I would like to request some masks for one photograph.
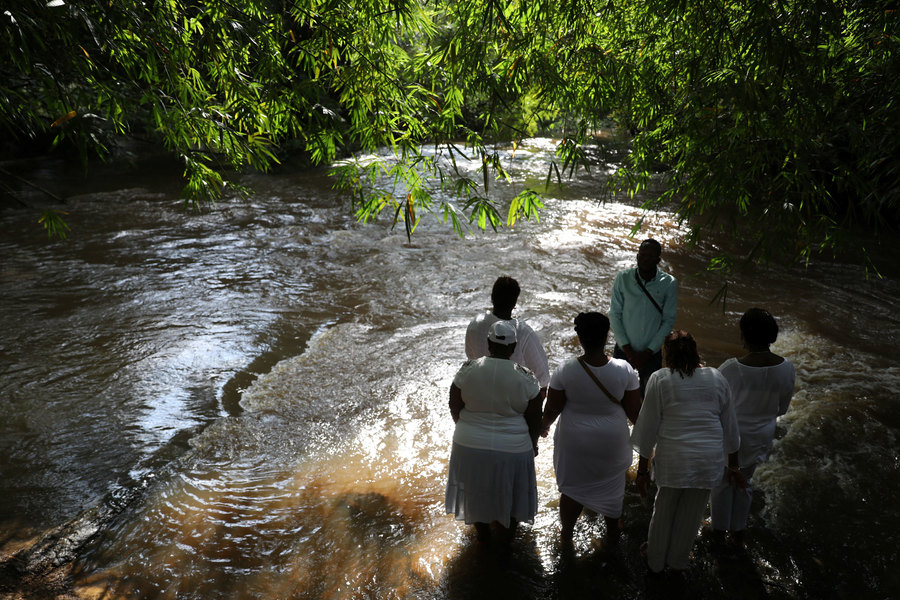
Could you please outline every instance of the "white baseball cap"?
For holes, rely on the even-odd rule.
[[[488,336],[489,341],[504,345],[510,345],[517,342],[517,333],[514,325],[506,321],[499,321],[491,325]]]

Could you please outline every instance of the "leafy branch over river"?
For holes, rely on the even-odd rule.
[[[230,193],[227,173],[247,167],[265,171],[287,154],[299,152],[318,165],[388,146],[401,166],[378,161],[341,168],[339,179],[354,194],[358,218],[368,220],[386,211],[411,235],[421,214],[431,212],[460,232],[536,217],[543,201],[539,187],[524,190],[503,219],[490,182],[506,176],[491,144],[547,133],[560,139],[556,162],[547,165],[548,179],[593,166],[598,128],[611,123],[630,136],[630,151],[611,181],[609,193],[633,197],[661,178],[663,191],[645,202],[645,209],[671,205],[698,235],[721,228],[746,244],[745,259],[800,258],[841,248],[843,231],[863,226],[876,239],[895,232],[900,209],[900,109],[898,103],[900,15],[894,2],[879,0],[690,1],[574,0],[427,2],[412,0],[253,0],[234,4],[217,0],[159,1],[44,0],[18,3],[0,13],[0,126],[5,156],[74,148],[83,161],[108,154],[119,139],[130,136],[157,141],[184,163],[185,199],[198,206]],[[455,160],[442,167],[421,151],[424,145],[480,160],[481,178],[458,177]],[[40,218],[50,235],[64,236],[67,228],[59,211],[47,210]],[[388,172],[401,185],[387,193],[373,188],[370,177]],[[13,190],[11,178],[4,178],[4,192]]]

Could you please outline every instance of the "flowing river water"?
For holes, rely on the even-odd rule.
[[[255,190],[249,200],[225,200],[203,215],[185,211],[166,166],[139,170],[109,168],[66,205],[72,230],[69,240],[48,242],[36,225],[34,209],[10,208],[0,214],[0,560],[55,540],[45,532],[74,520],[88,531],[64,563],[67,598],[635,598],[670,594],[648,586],[638,549],[646,534],[650,511],[630,489],[626,497],[624,537],[617,548],[596,548],[603,520],[589,516],[578,523],[574,553],[560,549],[551,438],[543,440],[538,460],[539,512],[533,525],[521,527],[508,559],[475,546],[471,531],[443,512],[443,489],[453,427],[446,404],[449,385],[464,357],[463,338],[468,319],[488,306],[490,286],[500,273],[517,277],[523,289],[517,312],[539,332],[553,368],[578,350],[570,321],[579,310],[606,310],[616,270],[633,265],[639,239],[654,236],[664,244],[663,268],[680,279],[677,327],[694,332],[707,365],[741,353],[736,321],[746,308],[763,305],[779,318],[782,333],[772,349],[793,359],[799,376],[791,410],[780,420],[771,459],[758,470],[747,552],[723,553],[701,532],[684,594],[697,598],[898,598],[898,428],[900,424],[900,323],[896,274],[866,279],[863,266],[835,261],[746,271],[731,280],[726,305],[709,304],[721,282],[701,273],[724,239],[688,246],[684,231],[667,212],[651,213],[634,241],[627,234],[642,212],[631,203],[597,203],[605,173],[601,170],[550,190],[540,221],[460,240],[447,226],[424,219],[411,240],[385,220],[361,226],[325,172],[290,170],[242,179]],[[514,180],[496,192],[511,195],[544,176],[552,141],[533,140],[504,159]],[[0,592],[16,598],[15,577]]]

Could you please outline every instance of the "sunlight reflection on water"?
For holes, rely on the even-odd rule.
[[[751,581],[757,597],[783,598],[876,578],[878,561],[895,559],[897,550],[880,540],[868,510],[892,523],[883,489],[885,464],[897,471],[893,402],[900,375],[896,367],[895,283],[856,284],[854,268],[828,268],[816,275],[784,269],[749,273],[734,283],[726,312],[708,302],[716,287],[697,274],[716,248],[685,246],[685,230],[666,212],[649,214],[636,240],[627,237],[641,210],[621,202],[600,203],[595,173],[552,198],[539,223],[519,223],[513,231],[457,238],[442,225],[423,221],[412,243],[386,223],[356,226],[321,180],[309,191],[304,176],[288,173],[264,181],[250,205],[225,200],[216,211],[190,219],[172,209],[148,204],[119,235],[102,227],[72,246],[13,253],[0,278],[16,319],[8,318],[8,343],[18,350],[12,397],[24,407],[9,421],[9,431],[28,433],[9,468],[20,490],[39,483],[83,501],[174,433],[202,423],[207,427],[189,440],[190,449],[157,478],[143,502],[126,510],[77,564],[72,578],[83,597],[207,598],[486,597],[542,598],[595,596],[598,589],[618,600],[643,593],[639,550],[650,514],[633,494],[626,495],[625,537],[615,552],[598,551],[593,542],[603,534],[602,518],[581,519],[571,556],[558,545],[558,498],[552,468],[552,442],[544,440],[537,461],[540,510],[533,526],[522,527],[506,569],[472,543],[471,532],[443,512],[443,486],[453,427],[447,411],[447,387],[463,359],[463,337],[467,320],[488,306],[491,282],[501,273],[513,274],[523,286],[518,311],[542,337],[553,367],[579,351],[570,324],[579,310],[607,310],[615,271],[632,265],[640,238],[653,235],[665,245],[663,268],[680,277],[679,326],[696,332],[711,365],[741,350],[734,323],[745,306],[763,303],[779,315],[783,329],[775,350],[796,360],[799,385],[794,407],[781,422],[772,461],[756,475],[767,502],[754,516],[759,536],[743,559],[730,562],[731,575],[720,577],[706,541],[698,542],[695,596],[708,598]],[[500,149],[518,180],[497,192],[503,198],[521,191],[523,178],[542,180],[552,140],[535,140],[533,148]],[[255,368],[235,411],[218,405],[227,374]],[[851,556],[868,557],[839,582],[830,573]],[[70,484],[72,477],[96,477],[100,484],[81,488]],[[56,506],[52,494],[15,505]],[[833,527],[840,518],[854,524],[854,537]],[[41,280],[32,261],[46,268]],[[97,214],[110,208],[98,198]]]

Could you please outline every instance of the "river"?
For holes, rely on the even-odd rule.
[[[631,203],[597,203],[606,170],[600,168],[563,187],[552,186],[539,222],[521,222],[508,231],[457,238],[447,226],[424,218],[410,242],[385,219],[362,226],[325,171],[283,168],[270,175],[246,175],[241,182],[255,190],[250,199],[225,199],[204,213],[189,212],[177,198],[177,176],[166,163],[135,168],[108,166],[86,182],[69,174],[31,172],[64,185],[72,233],[67,241],[48,241],[35,222],[35,210],[13,206],[0,214],[0,559],[47,541],[46,532],[65,523],[96,521],[89,542],[64,561],[66,593],[75,598],[631,598],[661,595],[648,586],[637,548],[645,537],[650,512],[633,492],[627,493],[624,538],[616,549],[596,549],[603,519],[580,520],[573,554],[560,550],[551,439],[544,440],[537,461],[540,511],[533,525],[521,527],[508,562],[476,548],[470,530],[443,513],[443,486],[453,427],[447,408],[447,389],[462,360],[465,324],[489,303],[490,285],[500,273],[517,277],[523,289],[517,311],[539,333],[553,368],[578,350],[570,322],[579,310],[607,310],[615,271],[633,265],[639,239],[653,236],[664,244],[662,267],[680,280],[678,327],[695,333],[705,362],[714,366],[741,352],[736,320],[751,305],[769,308],[782,330],[773,350],[794,360],[798,378],[791,410],[780,420],[772,457],[758,471],[747,553],[722,555],[702,533],[683,595],[698,598],[899,598],[897,532],[900,333],[895,247],[883,279],[865,276],[864,266],[837,260],[749,269],[731,280],[726,305],[710,303],[721,282],[702,273],[706,262],[727,239],[688,245],[685,230],[665,211],[650,214],[636,240],[627,234],[642,212]],[[494,192],[508,197],[544,177],[553,142],[537,138],[503,154],[513,181]],[[17,598],[14,581],[0,591]]]

